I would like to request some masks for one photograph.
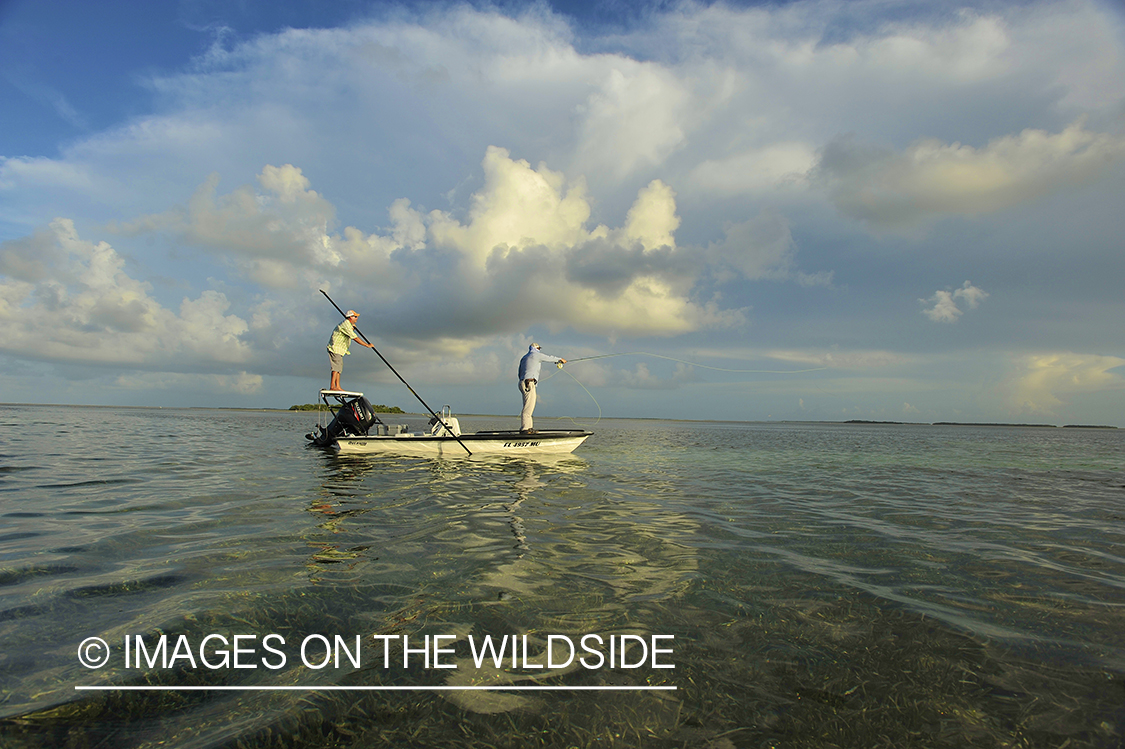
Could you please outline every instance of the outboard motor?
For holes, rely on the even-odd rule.
[[[313,433],[306,436],[318,446],[326,447],[332,445],[338,437],[355,436],[367,436],[369,428],[373,425],[382,423],[375,413],[368,399],[362,395],[349,400],[345,400],[326,429],[319,428]]]

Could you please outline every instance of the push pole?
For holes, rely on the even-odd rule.
[[[389,368],[435,419],[439,423],[443,426],[450,435],[454,437],[470,456],[473,455],[469,449],[452,430],[425,402],[389,362],[373,345],[367,337],[356,326],[355,331],[371,348],[380,358],[383,362]],[[331,298],[324,290],[319,290],[337,310],[344,317],[344,312]]]

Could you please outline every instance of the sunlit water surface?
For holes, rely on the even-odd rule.
[[[1120,746],[1125,728],[1125,434],[1118,430],[821,424],[764,424],[602,420],[578,452],[555,460],[344,457],[304,446],[316,415],[276,412],[0,406],[0,744],[6,747],[535,746]],[[549,635],[662,637],[673,666],[537,668]],[[526,641],[532,660],[475,669],[467,641],[489,635]],[[167,666],[124,665],[126,637],[154,644],[162,634],[198,649]],[[314,634],[360,643],[359,667],[347,659],[311,669],[298,656],[300,642]],[[243,668],[210,668],[197,661],[207,636],[248,636]],[[410,647],[443,635],[455,668],[439,669],[374,634],[409,639]],[[466,685],[619,687],[614,691],[417,690]],[[78,658],[81,642],[102,637],[112,650],[106,666],[87,669]],[[284,667],[265,666],[262,639],[272,633],[283,639]],[[511,420],[462,417],[466,429],[509,428]],[[174,687],[157,691],[86,691],[75,686]],[[391,687],[396,691],[325,691],[323,687]]]

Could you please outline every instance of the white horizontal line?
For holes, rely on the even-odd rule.
[[[74,690],[85,691],[495,691],[504,690],[539,691],[677,691],[677,686],[298,686],[111,686],[89,686],[77,685]]]

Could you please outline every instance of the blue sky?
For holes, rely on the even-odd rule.
[[[360,327],[427,400],[467,414],[516,412],[515,364],[532,340],[569,359],[629,352],[572,364],[543,384],[537,415],[699,418],[1095,423],[1125,426],[1125,318],[1120,287],[1125,274],[1125,13],[1101,1],[952,3],[817,0],[764,4],[606,2],[473,4],[334,2],[6,2],[0,12],[0,402],[279,407],[311,401],[328,380],[325,344],[337,315],[318,290],[361,312]],[[415,408],[412,397],[369,351],[353,346],[342,381],[380,402]]]

